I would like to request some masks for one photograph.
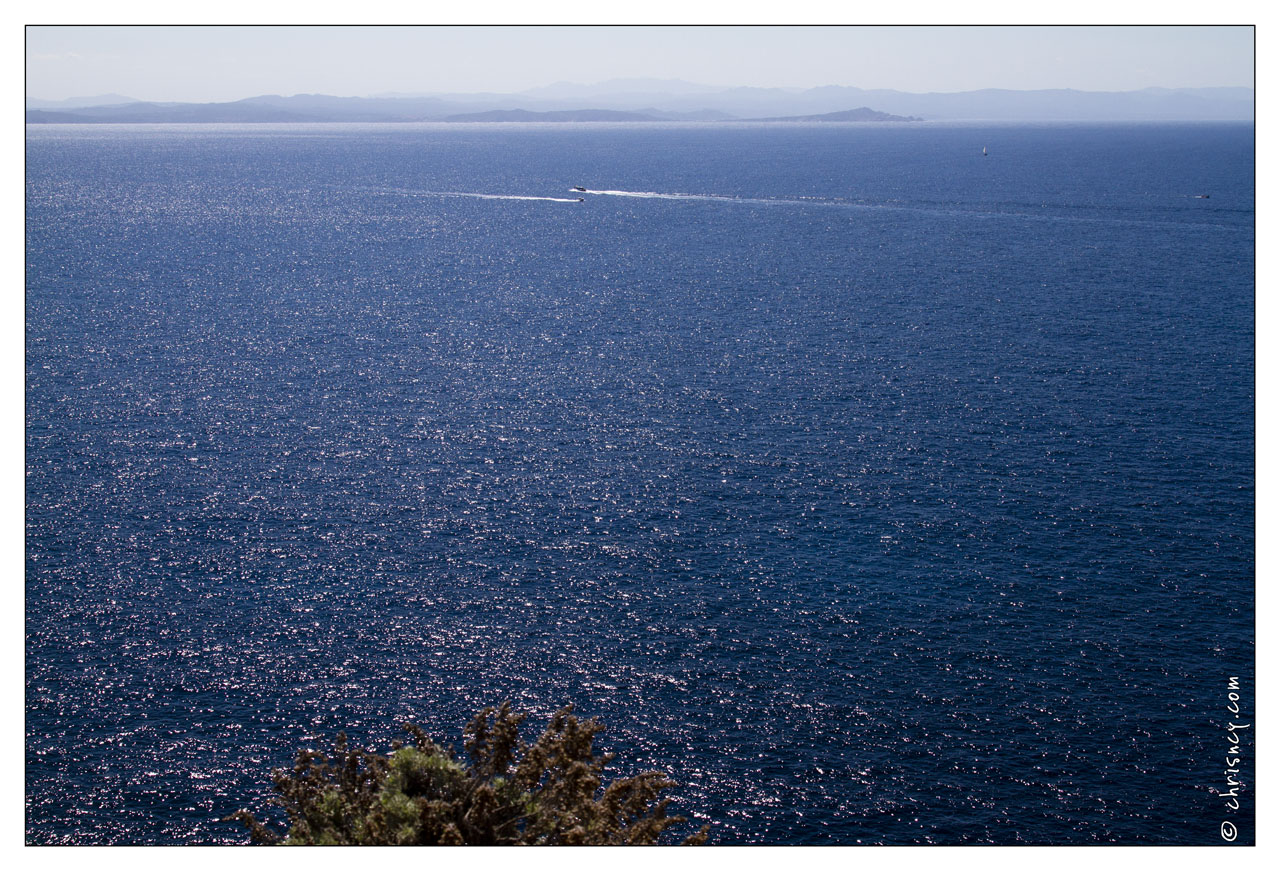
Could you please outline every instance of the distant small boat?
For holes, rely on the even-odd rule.
[[[585,202],[585,198],[581,197],[579,197],[575,200],[580,203]]]
[[[988,152],[986,147],[984,145],[982,152],[983,156],[988,156]]]
[[[572,190],[581,192],[585,192],[587,188],[580,186],[573,186]]]
[[[1194,198],[1203,199],[1209,199],[1211,195],[1207,194],[1203,194],[1201,195],[1195,195]]]

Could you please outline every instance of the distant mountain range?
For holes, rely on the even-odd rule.
[[[752,120],[770,122],[889,122],[920,121],[924,119],[908,116],[899,116],[877,111],[863,107],[857,109],[819,114],[761,118]]]
[[[26,109],[39,109],[60,110],[81,108],[106,105],[116,105],[138,101],[132,98],[116,94],[106,94],[89,97],[78,97],[55,101],[32,99],[28,99],[26,103]]]
[[[589,85],[560,83],[515,94],[395,94],[366,97],[337,97],[324,95],[264,96],[222,103],[144,102],[113,94],[57,101],[27,100],[27,123],[101,123],[515,121],[571,122],[592,121],[710,121],[745,120],[837,122],[943,120],[1005,121],[1253,121],[1255,92],[1250,88],[1149,89],[1123,92],[1091,92],[1072,90],[1019,91],[995,89],[950,93],[914,93],[835,86],[806,89],[760,88],[720,88],[672,80],[628,79]]]

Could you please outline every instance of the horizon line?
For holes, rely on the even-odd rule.
[[[151,103],[180,103],[203,104],[232,103],[264,97],[279,97],[285,99],[308,96],[341,99],[407,99],[460,96],[524,96],[533,92],[561,86],[570,86],[587,88],[604,86],[614,82],[646,81],[644,78],[622,78],[593,83],[584,83],[565,80],[515,91],[437,91],[405,92],[389,91],[346,96],[318,91],[300,91],[289,94],[263,92],[235,98],[213,99],[149,99],[114,93],[80,94],[60,98],[24,94],[24,101],[62,102],[108,97],[122,97],[130,102]],[[808,86],[712,85],[676,79],[654,79],[655,82],[674,82],[712,89],[705,96],[737,90],[781,91],[799,93],[822,89],[846,89],[867,92],[888,92],[919,95],[950,95],[996,91],[1020,93],[1069,92],[1100,94],[1140,93],[1146,91],[1240,90],[1256,91],[1256,85],[1150,85],[1139,88],[1102,90],[1067,87],[1037,88],[1016,88],[992,86],[951,91],[911,91],[885,87],[868,88],[856,85],[827,84]],[[695,99],[699,94],[673,95]],[[629,92],[618,92],[607,96],[622,96]],[[637,94],[650,92],[636,91],[630,93]]]

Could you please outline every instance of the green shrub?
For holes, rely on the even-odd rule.
[[[479,712],[464,730],[464,746],[469,762],[455,760],[449,750],[433,743],[417,725],[405,725],[416,744],[393,742],[390,754],[380,755],[349,747],[344,733],[339,733],[331,753],[302,750],[292,771],[274,771],[275,802],[284,807],[290,825],[286,835],[273,830],[244,809],[225,819],[246,824],[253,842],[267,844],[347,845],[656,844],[667,829],[686,820],[665,815],[669,799],[658,797],[661,791],[675,785],[664,773],[654,771],[616,780],[602,788],[602,773],[612,754],[596,755],[591,744],[602,727],[596,720],[577,720],[570,706],[556,712],[540,737],[530,746],[521,741],[518,728],[526,715],[512,713],[508,703]],[[698,844],[706,841],[706,825],[681,843]]]

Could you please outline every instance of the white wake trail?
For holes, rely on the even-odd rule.
[[[594,190],[589,189],[577,192],[585,194],[639,198],[648,198],[689,200],[741,201],[740,198],[720,195],[651,192],[641,191],[607,190]]]
[[[392,188],[370,191],[374,193],[415,197],[450,197],[473,198],[493,200],[510,200],[539,201],[563,203],[578,203],[580,198],[571,198],[540,196],[504,194],[495,194],[475,192],[441,191],[424,191]]]
[[[847,205],[842,203],[812,199],[745,197],[711,194],[669,193],[644,191],[573,189],[577,193],[605,196],[636,198],[718,202],[753,205],[798,205],[802,206],[815,205]]]
[[[579,200],[575,198],[562,198],[539,196],[492,194],[465,192],[419,192],[419,195],[445,197],[466,197],[483,199],[498,200],[546,201],[551,202],[575,203]]]

